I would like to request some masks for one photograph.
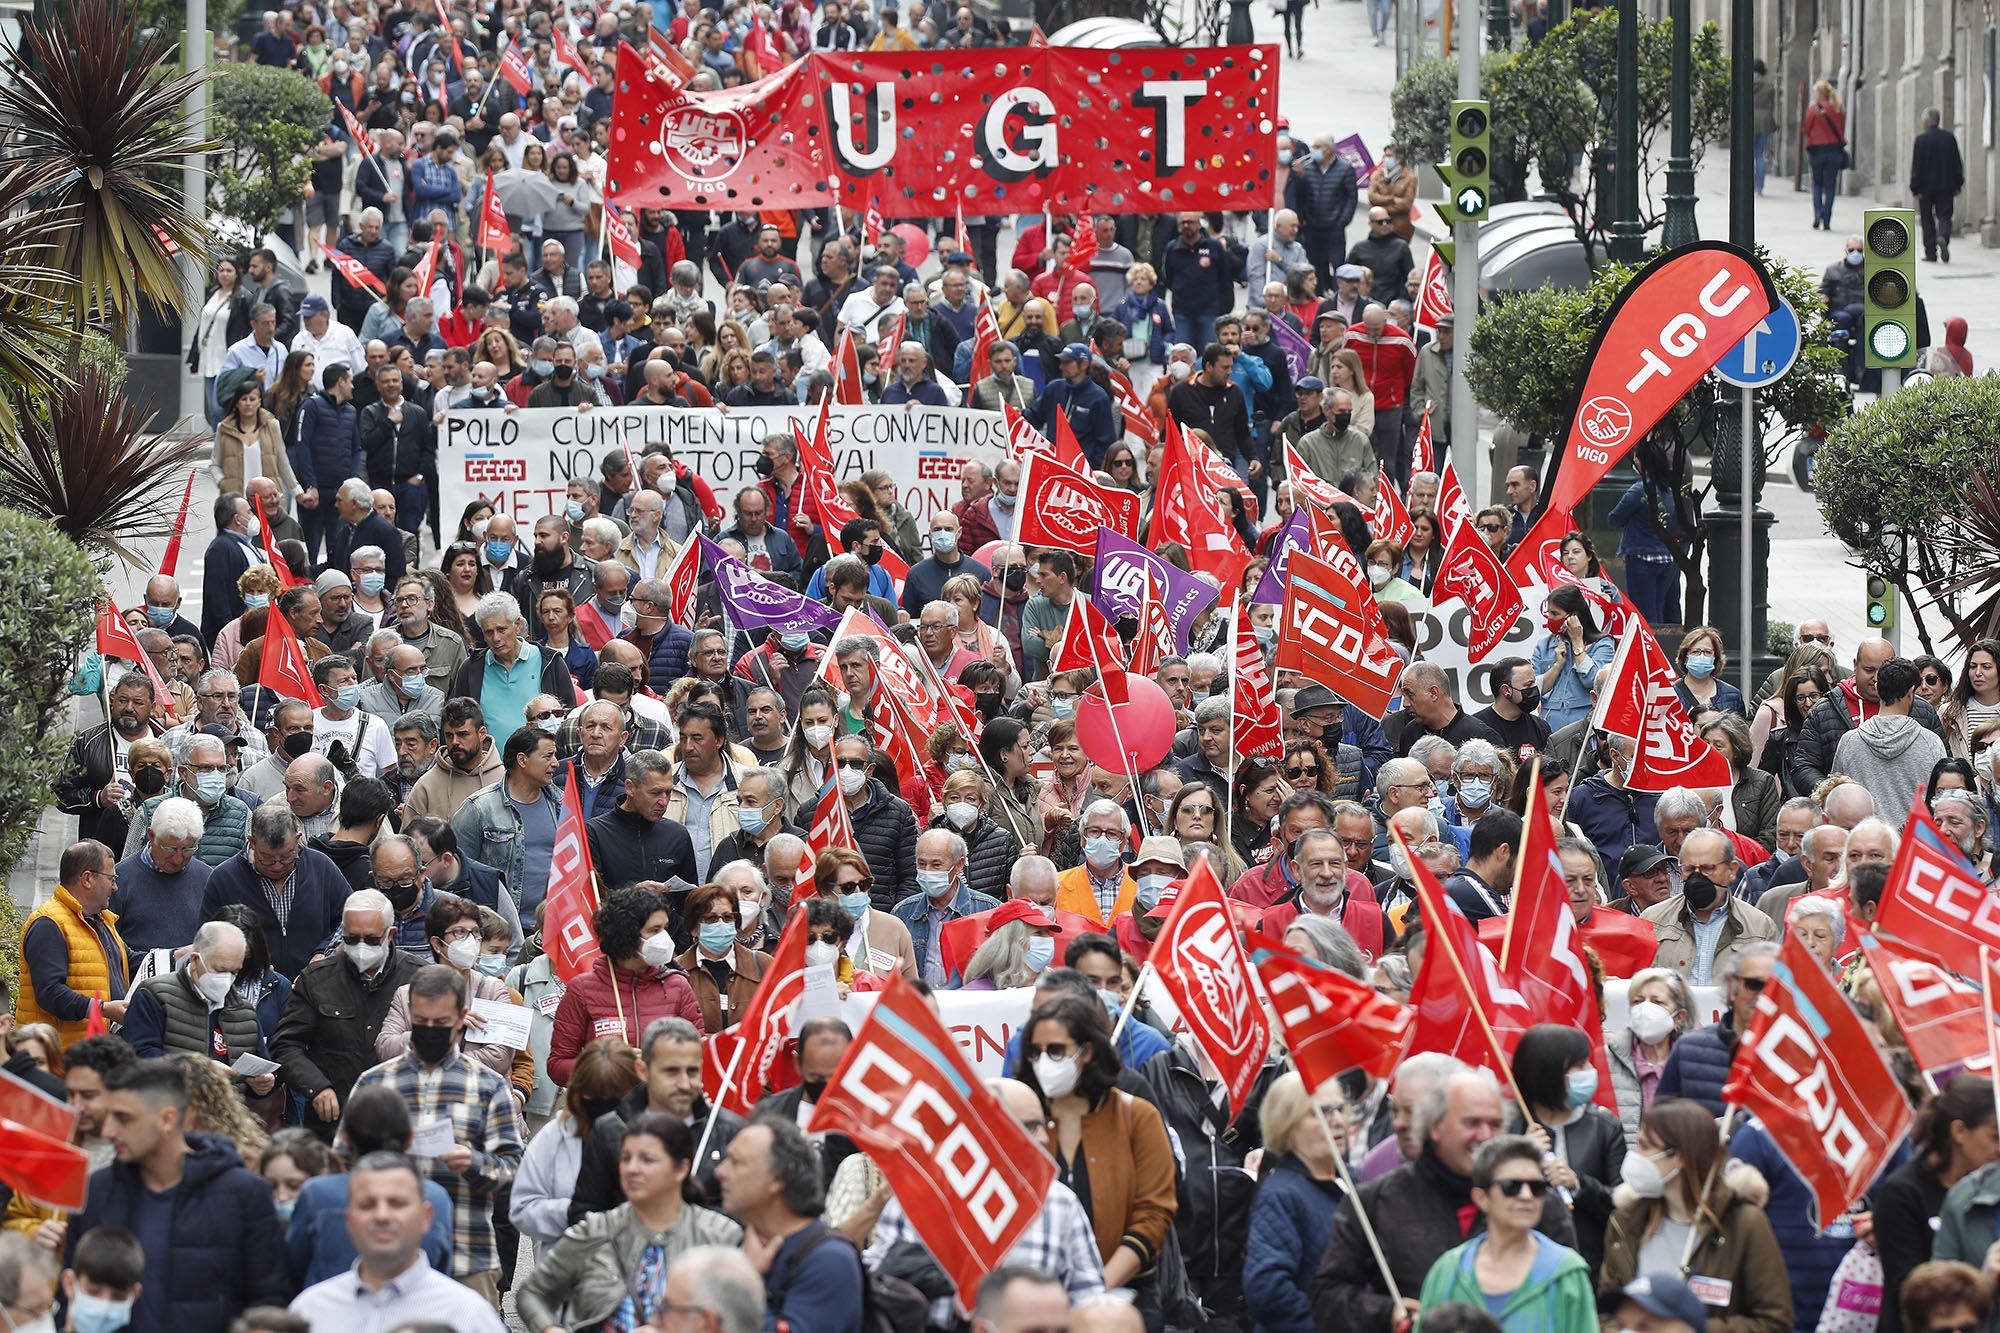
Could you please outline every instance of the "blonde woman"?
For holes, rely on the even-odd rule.
[[[191,1131],[204,1131],[227,1140],[236,1148],[241,1161],[252,1162],[258,1159],[270,1135],[245,1106],[227,1067],[206,1054],[179,1052],[165,1057],[181,1065],[189,1093],[189,1104],[185,1127]]]
[[[1844,110],[1830,82],[1821,79],[1814,85],[1813,99],[1804,116],[1802,132],[1811,169],[1814,228],[1830,230],[1832,211],[1840,173],[1848,164],[1847,137]]]
[[[283,588],[275,571],[267,564],[250,565],[237,579],[237,590],[243,596],[246,608],[244,615],[233,620],[218,632],[210,657],[211,668],[233,670],[242,654],[245,640],[245,619],[254,614],[259,616],[257,632],[248,636],[254,638],[262,634],[262,616],[271,601]]]
[[[992,663],[1006,674],[1005,693],[1008,698],[1020,689],[1021,681],[1006,640],[994,627],[980,618],[983,595],[980,580],[969,573],[950,577],[941,587],[941,597],[958,611],[956,631],[959,646]]]

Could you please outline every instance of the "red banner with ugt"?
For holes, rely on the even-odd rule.
[[[1869,1187],[1908,1128],[1912,1112],[1890,1068],[1846,997],[1796,934],[1787,935],[1773,979],[1763,988],[1723,1090],[1723,1101],[1756,1114],[1787,1160],[1814,1193],[1819,1227],[1829,1226]]]
[[[629,46],[619,49],[606,193],[620,207],[696,207],[733,210],[879,205],[886,217],[1020,214],[1040,212],[1142,213],[1240,209],[1271,194],[1278,92],[1275,48],[1238,46],[1108,50],[1050,47],[943,52],[818,53],[742,88],[702,93],[679,88]]]
[[[1028,1138],[1016,1119],[974,1074],[959,1047],[909,981],[897,977],[874,1007],[815,1105],[808,1132],[842,1131],[867,1150],[932,1255],[956,1284],[961,1300],[970,1308],[982,1282],[1036,1218],[1056,1173],[1052,1158]]]

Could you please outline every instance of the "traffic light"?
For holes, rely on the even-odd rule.
[[[1440,169],[1449,187],[1449,197],[1457,213],[1467,220],[1477,221],[1486,219],[1491,196],[1491,105],[1483,100],[1453,101],[1451,108],[1449,161]]]
[[[1870,573],[1866,581],[1867,600],[1866,609],[1866,622],[1870,629],[1886,634],[1894,627],[1896,593],[1894,587],[1882,576]]]
[[[1917,360],[1916,320],[1915,211],[1895,208],[1875,208],[1864,211],[1863,318],[1865,365],[1871,369],[1915,367]]]

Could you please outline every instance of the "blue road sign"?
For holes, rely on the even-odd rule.
[[[1779,306],[1714,366],[1716,373],[1726,381],[1739,387],[1758,388],[1779,380],[1791,369],[1801,351],[1802,341],[1800,322],[1793,308],[1781,296]]]

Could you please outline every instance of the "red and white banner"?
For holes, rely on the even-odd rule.
[[[259,542],[266,561],[277,575],[283,589],[307,585],[309,580],[293,571],[280,550],[272,525],[265,516],[260,496],[252,495],[251,502],[259,523]]]
[[[1284,747],[1274,686],[1261,649],[1248,621],[1248,607],[1239,603],[1233,614],[1234,668],[1232,675],[1232,744],[1237,754],[1247,758],[1274,760],[1283,758]]]
[[[1819,1227],[1829,1226],[1870,1186],[1908,1129],[1912,1112],[1893,1074],[1858,1014],[1798,935],[1787,932],[1773,976],[1758,995],[1755,1013],[1742,1037],[1721,1099],[1755,1113],[1787,1160],[1814,1193]]]
[[[100,656],[118,658],[132,662],[141,668],[153,687],[155,703],[162,709],[172,709],[173,699],[152,661],[137,641],[135,632],[108,595],[100,607],[96,623],[95,646]],[[271,614],[277,619],[274,607]]]
[[[1261,190],[1267,199],[1276,162],[1272,125],[1279,105],[1276,47],[1267,46],[1154,48],[1134,53],[1080,48],[998,48],[943,57],[937,51],[815,54],[741,88],[691,93],[627,47],[619,52],[606,194],[622,207],[858,208],[872,196],[923,202],[923,210],[999,216],[1048,207],[1061,212],[1129,213],[1240,208]]]
[[[304,701],[316,709],[324,707],[324,701],[312,679],[309,662],[291,625],[274,603],[267,609],[266,634],[262,643],[257,684],[276,693],[280,698]]]
[[[1547,485],[1551,507],[1575,511],[1598,481],[1684,397],[1691,387],[1777,307],[1777,296],[1768,273],[1754,256],[1720,241],[1700,241],[1662,254],[1636,273],[1616,298],[1593,339],[1555,476]]]
[[[326,246],[323,251],[336,271],[351,285],[367,289],[386,296],[386,282],[355,259],[343,252]]]
[[[1415,330],[1435,333],[1441,318],[1452,313],[1451,293],[1442,256],[1434,245],[1427,259],[1413,322]]]
[[[691,535],[678,549],[663,577],[669,592],[668,616],[672,624],[691,629],[695,622],[695,609],[702,568],[702,556],[699,542]]]
[[[942,697],[931,676],[921,671],[907,656],[901,644],[866,611],[851,607],[845,614],[828,642],[837,643],[843,638],[858,636],[874,639],[881,648],[873,669],[878,693],[885,690],[898,696],[917,727],[927,733],[947,718]],[[830,651],[824,655],[817,675],[835,692],[844,688],[834,654]]]
[[[1335,484],[1320,477],[1307,466],[1293,442],[1287,438],[1283,443],[1285,479],[1290,482],[1296,495],[1324,509],[1331,510],[1336,504],[1343,503],[1359,508],[1358,503]]]
[[[1451,462],[1447,459],[1440,470],[1436,513],[1440,520],[1441,535],[1448,537],[1452,524],[1459,521],[1473,523],[1474,514]],[[1427,427],[1429,417],[1426,413],[1425,423]]]
[[[752,997],[736,1025],[721,1032],[708,1034],[703,1046],[703,1093],[710,1103],[745,1117],[753,1114],[756,1103],[767,1094],[789,1088],[799,1081],[793,1042],[796,1009],[804,989],[804,955],[807,932],[807,912],[793,912]]]
[[[929,1251],[956,1284],[961,1301],[970,1309],[984,1280],[1036,1219],[1056,1174],[1052,1157],[1029,1139],[1017,1120],[970,1068],[956,1042],[914,987],[899,975],[878,1000],[815,1105],[808,1132],[842,1132],[868,1152]]]
[[[371,136],[363,129],[350,108],[341,102],[335,101],[334,105],[340,111],[345,128],[361,157],[365,158],[373,156],[378,150]]]
[[[199,468],[198,464],[190,467],[171,536],[157,572],[170,579],[175,576],[182,542],[190,509],[195,479]]]
[[[1940,830],[1920,802],[1912,805],[1877,911],[1875,929],[1936,958],[1952,970],[1968,977],[1976,973],[1979,948],[2000,950],[2000,899],[1982,880],[1977,871]]]
[[[1966,982],[1933,959],[1897,941],[1864,933],[1858,944],[1918,1068],[1931,1077],[1953,1069],[1981,1073],[1991,1072],[1982,989]]]
[[[1376,501],[1370,520],[1371,535],[1377,539],[1392,542],[1400,550],[1406,550],[1414,530],[1413,522],[1403,500],[1386,471],[1378,465]]]
[[[532,70],[518,46],[509,41],[501,55],[497,72],[524,98],[534,85]]]
[[[1201,475],[1217,490],[1234,490],[1243,502],[1247,516],[1253,523],[1258,519],[1259,510],[1256,497],[1248,483],[1220,453],[1195,434],[1190,432],[1182,434],[1190,458]]]
[[[1251,966],[1223,892],[1206,858],[1190,871],[1148,957],[1186,1024],[1218,1070],[1232,1110],[1241,1109],[1269,1050],[1269,1025],[1251,977]]]
[[[1610,680],[1598,695],[1591,726],[1636,742],[1635,756],[1624,786],[1636,792],[1663,792],[1673,787],[1730,789],[1734,780],[1726,759],[1697,734],[1673,687],[1675,679],[1670,660],[1640,616],[1629,617],[1624,635],[1610,668]]]
[[[658,26],[649,26],[647,34],[647,47],[641,55],[647,67],[668,87],[679,87],[691,81],[696,72],[694,67]],[[633,49],[622,41],[619,48],[621,60],[624,52]]]
[[[1483,660],[1512,630],[1525,607],[1521,592],[1504,570],[1498,558],[1470,521],[1445,519],[1447,544],[1434,585],[1434,596],[1439,602],[1455,598],[1464,602],[1472,621],[1468,656],[1474,664]]]
[[[413,275],[419,293],[428,297],[437,278],[441,245],[444,233],[440,230],[435,232],[423,257]]]
[[[1252,559],[1234,529],[1224,522],[1213,497],[1216,488],[1195,460],[1189,435],[1169,419],[1155,483],[1155,499],[1148,545],[1156,549],[1167,541],[1181,544],[1194,571],[1207,573],[1216,580],[1225,604],[1238,597],[1243,571]]]
[[[1372,717],[1383,718],[1394,695],[1405,664],[1388,645],[1379,607],[1358,575],[1300,549],[1291,553],[1274,665],[1277,670],[1291,670],[1325,686]]]
[[[1029,454],[1045,454],[1061,466],[1087,479],[1092,479],[1092,473],[1065,415],[1057,413],[1057,429],[1053,439],[1043,434],[1012,402],[1002,399],[1001,406],[1007,425],[1007,447],[1009,455],[1014,461],[1025,464]]]
[[[1519,587],[1526,588],[1534,583],[1551,590],[1565,585],[1576,588],[1595,611],[1597,621],[1603,632],[1622,638],[1627,619],[1638,614],[1629,602],[1610,600],[1589,583],[1572,573],[1562,561],[1561,548],[1564,538],[1575,529],[1570,513],[1549,508],[1531,527],[1522,540],[1503,562],[1503,566]]]
[[[558,23],[551,30],[553,55],[558,63],[572,69],[587,81],[594,81],[594,72],[578,51],[574,44]],[[441,5],[443,0],[437,0]]]
[[[636,282],[641,259],[641,252],[637,239],[617,209],[606,207],[603,212],[603,226],[614,268],[614,280],[617,290],[623,291]]]
[[[1436,473],[1437,463],[1430,421],[1430,413],[1427,409],[1422,415],[1413,451],[1412,475],[1422,472]]]
[[[498,197],[494,182],[494,174],[489,171],[486,177],[475,243],[476,248],[488,249],[504,255],[512,249],[513,242],[505,211]]]
[[[597,902],[584,814],[575,777],[575,765],[566,766],[563,806],[550,856],[544,915],[544,933],[555,977],[566,985],[588,972],[602,953],[594,928],[594,913]]]
[[[1244,934],[1253,961],[1284,1035],[1287,1051],[1310,1091],[1349,1069],[1359,1068],[1376,1078],[1387,1078],[1399,1059],[1412,1017],[1410,1009],[1378,994],[1372,987],[1324,965],[1306,959],[1267,936],[1251,929]]]
[[[1051,454],[1035,451],[1025,457],[1018,489],[1016,542],[1028,547],[1053,547],[1094,557],[1099,527],[1107,527],[1130,540],[1137,540],[1142,499],[1134,492],[1100,484],[1069,469]]]

